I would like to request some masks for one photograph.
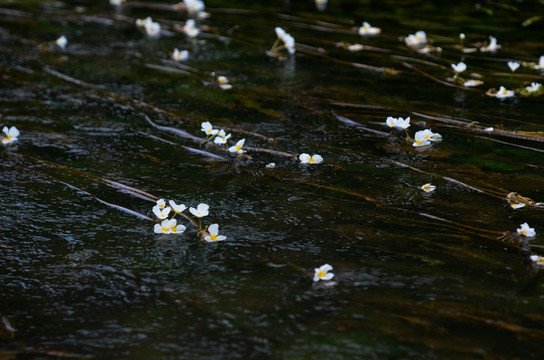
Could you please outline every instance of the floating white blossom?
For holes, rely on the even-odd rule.
[[[532,261],[538,266],[544,266],[544,257],[536,255],[531,255],[530,257],[531,261]]]
[[[62,36],[55,40],[56,45],[60,47],[61,49],[65,49],[66,46],[68,42],[66,37],[63,34]]]
[[[219,86],[222,90],[228,90],[232,88],[232,86],[229,82],[228,78],[224,76],[218,76],[217,79]]]
[[[196,14],[203,11],[205,9],[205,5],[203,1],[199,0],[183,0],[183,2],[189,14]]]
[[[166,201],[164,199],[160,199],[158,200],[157,200],[156,204],[159,208],[160,209],[164,209],[166,206]]]
[[[482,129],[487,132],[493,132],[494,130],[494,128],[492,127],[489,127]]]
[[[508,61],[508,63],[507,64],[511,71],[514,72],[520,67],[520,63],[518,62],[512,61]]]
[[[241,139],[233,146],[229,147],[229,152],[234,153],[242,154],[246,151],[242,149],[242,148],[245,142],[245,139]]]
[[[481,47],[480,50],[482,52],[493,52],[500,48],[502,46],[497,44],[497,40],[495,37],[491,36],[489,36],[489,44],[486,46]]]
[[[206,203],[201,203],[197,206],[196,210],[194,207],[190,207],[189,210],[193,215],[199,218],[201,218],[208,215],[209,213],[209,205],[205,204]]]
[[[194,38],[199,35],[200,31],[196,26],[195,24],[195,20],[194,19],[190,19],[186,21],[186,22],[182,29],[182,30],[188,37],[193,38]]]
[[[406,129],[411,126],[410,125],[410,116],[405,119],[401,118],[403,117],[395,118],[394,118],[390,116],[386,119],[386,125],[392,128],[394,127],[402,129]]]
[[[221,129],[218,133],[216,137],[214,139],[214,143],[221,145],[222,144],[226,144],[228,139],[231,137],[231,133],[227,135],[225,131]]]
[[[482,85],[484,82],[480,80],[466,80],[463,85],[466,87],[474,87]]]
[[[126,1],[124,0],[110,0],[110,4],[114,6],[119,6],[124,2]]]
[[[334,268],[328,264],[325,264],[318,268],[315,268],[314,271],[315,271],[313,281],[316,282],[320,280],[330,280],[334,277],[334,273],[328,273]]]
[[[170,199],[169,204],[174,212],[177,214],[178,214],[184,211],[187,207],[183,204],[176,204],[175,201],[171,200]]]
[[[534,228],[529,227],[528,223],[523,223],[520,228],[517,229],[517,233],[521,235],[523,235],[527,237],[534,237],[536,234]]]
[[[464,33],[460,33],[459,36],[460,40],[464,40],[466,37]]]
[[[151,17],[147,17],[146,19],[137,19],[135,23],[137,27],[144,28],[144,29],[146,33],[149,37],[157,37],[159,36],[161,31],[161,27],[159,23],[153,21]]]
[[[513,97],[515,94],[516,93],[512,90],[507,90],[504,86],[500,86],[499,90],[493,95],[491,95],[500,99]]]
[[[542,84],[534,82],[532,82],[531,85],[526,87],[525,90],[530,93],[539,91],[542,87]]]
[[[436,188],[437,187],[429,183],[427,183],[422,186],[421,185],[421,189],[425,191],[426,192],[431,192],[435,190]]]
[[[318,164],[324,161],[323,160],[322,156],[315,154],[311,156],[310,155],[306,153],[303,153],[299,155],[299,159],[301,164]]]
[[[265,167],[269,169],[277,167],[275,166],[277,165],[273,162],[269,163],[265,166]]]
[[[510,205],[512,209],[517,209],[522,208],[526,206],[526,204],[522,203],[517,203],[514,202],[510,203]]]
[[[4,126],[2,131],[5,137],[4,136],[1,140],[3,144],[8,144],[17,141],[18,137],[20,134],[19,130],[14,126],[13,126],[9,128],[6,126]]]
[[[186,229],[186,227],[182,225],[177,225],[177,221],[174,219],[166,219],[161,222],[161,224],[155,224],[154,228],[154,232],[156,233],[171,234],[178,234],[183,233]]]
[[[213,129],[213,127],[211,123],[209,122],[202,122],[201,125],[201,131],[205,132],[207,136],[211,136],[215,135],[219,133],[219,130],[217,129]]]
[[[292,36],[283,29],[280,27],[276,27],[275,30],[276,36],[277,34],[278,39],[282,41],[289,54],[293,55],[296,51],[295,46],[295,40],[293,36]],[[273,47],[272,52],[277,52],[282,49],[278,48],[274,49]]]
[[[363,22],[361,27],[360,27],[358,31],[359,35],[363,36],[368,35],[375,35],[381,33],[381,29],[377,27],[372,27],[367,21]]]
[[[184,61],[188,59],[189,58],[189,54],[188,50],[183,50],[181,51],[176,48],[175,48],[173,53],[172,56],[173,60],[180,61]]]
[[[424,129],[426,130],[421,130],[415,133],[413,145],[414,147],[418,147],[431,145],[431,142],[441,141],[442,137],[441,135],[437,133],[433,133],[430,129]]]
[[[414,34],[411,34],[407,36],[404,40],[407,46],[414,47],[416,47],[421,45],[425,45],[427,42],[427,37],[425,32],[423,31],[418,31]]]
[[[451,66],[456,74],[458,74],[464,72],[467,68],[466,64],[464,62],[460,62],[457,64],[451,64]]]
[[[364,49],[364,45],[360,44],[352,44],[347,46],[347,50],[353,52],[360,51]]]
[[[208,233],[211,235],[204,237],[205,241],[210,242],[221,241],[226,240],[227,236],[219,235],[218,232],[218,224],[211,224],[208,228]]]
[[[153,212],[157,217],[158,218],[162,220],[167,218],[169,213],[170,213],[171,209],[170,207],[161,208],[160,205],[155,205],[152,209]]]

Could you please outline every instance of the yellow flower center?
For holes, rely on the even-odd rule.
[[[364,30],[367,31],[371,28],[368,26],[364,26]]]
[[[163,232],[167,232],[170,230],[166,227],[162,227],[161,231]]]
[[[322,278],[326,275],[325,271],[321,271],[317,273],[317,276],[321,278]]]
[[[237,145],[236,148],[237,151],[241,151],[242,147],[239,145]]]
[[[12,134],[8,134],[7,137],[8,139],[12,138]]]
[[[211,241],[216,241],[217,239],[217,235],[213,234],[211,234],[210,237]]]
[[[309,160],[309,164],[310,163],[316,162],[315,161],[312,156]]]
[[[537,263],[542,264],[544,264],[544,257],[539,257],[537,261]]]
[[[420,140],[416,140],[416,142],[418,145],[422,145],[422,141]]]
[[[209,134],[213,131],[210,129],[208,129],[205,131]]]
[[[220,78],[219,81],[221,84],[224,84],[226,80],[224,79],[226,78]]]
[[[523,235],[527,235],[527,231],[525,230],[523,230],[521,231]]]
[[[171,228],[170,228],[172,232],[177,232],[177,227],[175,226],[171,226]]]

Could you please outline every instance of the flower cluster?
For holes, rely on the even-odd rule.
[[[394,118],[390,116],[386,119],[386,125],[390,127],[391,128],[397,128],[406,130],[410,125],[410,116],[405,119],[401,118],[403,117],[395,118]]]
[[[154,22],[151,17],[147,17],[146,19],[137,19],[136,22],[136,26],[140,28],[143,28],[148,36],[154,38],[159,37],[161,32],[161,27],[159,23],[158,22]]]
[[[17,141],[17,139],[20,133],[18,129],[14,126],[13,126],[9,128],[6,126],[4,126],[2,132],[4,136],[5,137],[1,137],[1,141],[3,145],[9,144],[15,141]]]
[[[168,200],[168,206],[164,199],[159,199],[156,203],[152,210],[158,219],[163,221],[154,225],[154,232],[157,234],[180,234],[187,230],[185,226],[177,223],[175,216],[183,212],[188,208],[183,204],[177,204],[172,200]],[[219,235],[219,224],[210,224],[206,230],[207,235],[204,236],[204,241],[211,242],[226,240],[227,237],[223,235]],[[199,231],[201,231],[201,218],[209,215],[209,205],[201,202],[196,208],[192,207],[189,208],[189,212],[199,220]],[[170,213],[173,213],[173,217],[169,218]],[[187,218],[190,218],[186,215],[183,215]]]
[[[413,146],[416,147],[426,146],[431,145],[432,142],[437,142],[442,140],[442,136],[441,135],[437,133],[433,133],[430,129],[424,129],[426,130],[421,130],[416,132],[414,138]]]
[[[271,53],[278,56],[280,51],[284,49],[291,55],[295,54],[296,49],[295,48],[295,41],[294,37],[289,34],[283,29],[280,27],[276,27],[275,32],[277,36],[277,39],[270,50]]]

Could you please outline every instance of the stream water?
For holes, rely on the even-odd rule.
[[[127,2],[116,8],[107,1],[0,1],[0,125],[19,129],[19,139],[0,148],[0,359],[541,359],[544,352],[544,269],[530,257],[544,255],[544,161],[543,91],[525,91],[533,83],[544,83],[543,69],[538,69],[539,56],[544,55],[542,1],[454,2],[445,7],[440,1],[329,1],[326,10],[320,12],[313,1],[206,1],[207,16],[188,15],[183,6],[157,2]],[[160,198],[195,207],[200,203],[209,204],[209,215],[200,219],[203,228],[216,222],[225,241],[206,242],[188,208],[176,219],[188,229],[182,234],[155,234],[152,208]],[[275,27],[281,27],[296,39],[296,53],[268,54],[276,39]],[[200,124],[207,121],[231,134],[226,147],[207,140]],[[442,140],[421,147],[412,146],[416,132],[425,129],[441,134]],[[135,21],[149,16],[161,25],[160,37],[149,36]],[[430,47],[408,47],[403,39],[419,30],[425,31]],[[330,263],[334,279],[314,282],[314,269]],[[513,192],[535,201],[515,210],[505,198]],[[406,131],[385,125],[389,116],[412,119]],[[193,16],[201,33],[189,39],[182,27]],[[357,34],[363,20],[382,30],[374,36]],[[301,164],[299,154],[322,155],[322,164]],[[172,60],[174,48],[190,51],[187,61]],[[501,86],[516,92],[512,98],[491,96]],[[524,222],[536,230],[532,238],[516,233]],[[243,138],[244,155],[226,150]],[[490,34],[502,47],[485,53]],[[455,76],[451,65],[464,61],[467,70]],[[232,89],[220,89],[218,76],[226,76]],[[437,186],[431,193],[420,189],[426,182]],[[522,65],[512,73],[507,61],[516,61]],[[476,87],[463,86],[470,79],[484,82]],[[55,41],[63,35],[68,40],[64,49]]]

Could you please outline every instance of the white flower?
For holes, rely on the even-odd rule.
[[[315,3],[318,10],[323,11],[326,9],[327,4],[328,0],[315,0]]]
[[[170,229],[170,233],[174,234],[178,234],[183,233],[186,229],[187,228],[183,225],[177,225],[177,223],[176,219],[169,219],[167,225]]]
[[[516,209],[525,207],[527,205],[523,203],[517,203],[513,202],[509,205],[513,208],[511,209]]]
[[[161,209],[160,205],[155,205],[152,209],[154,214],[160,219],[166,219],[171,210],[171,209],[172,208],[168,207]]]
[[[176,204],[173,200],[169,200],[169,204],[174,212],[177,214],[178,214],[184,211],[187,207],[183,204]]]
[[[528,223],[524,223],[520,225],[521,227],[517,229],[517,233],[528,237],[534,237],[536,234],[534,228],[529,227]]]
[[[496,38],[492,36],[488,36],[490,40],[488,45],[480,48],[480,51],[485,52],[493,52],[502,47],[499,44],[498,46]]]
[[[516,93],[512,90],[508,90],[503,87],[505,86],[500,86],[499,90],[497,92],[494,96],[501,99],[504,98],[509,98],[514,96],[515,94]]]
[[[20,133],[18,129],[14,126],[13,126],[9,128],[6,126],[4,126],[2,131],[6,138],[2,138],[2,143],[4,144],[8,144],[18,140],[17,139]]]
[[[172,55],[173,60],[180,61],[184,61],[188,59],[189,55],[189,54],[188,50],[185,50],[179,51],[176,47]]]
[[[487,132],[493,132],[494,130],[494,128],[492,127],[489,127],[482,129]]]
[[[334,274],[328,272],[332,270],[334,268],[328,264],[326,264],[314,269],[315,272],[314,276],[313,281],[316,282],[320,280],[331,280],[334,276]]]
[[[531,255],[530,258],[536,265],[540,266],[544,266],[544,257],[536,255]]]
[[[209,205],[202,203],[200,203],[197,207],[196,209],[192,207],[189,208],[189,211],[195,216],[199,218],[201,218],[208,215],[209,213]]]
[[[205,237],[205,240],[208,242],[212,242],[225,240],[228,237],[221,235],[219,235],[218,232],[218,224],[211,224],[208,228],[208,232],[210,235]]]
[[[302,165],[303,164],[318,164],[322,162],[323,162],[323,158],[320,155],[316,154],[315,154],[311,156],[310,155],[306,153],[303,153],[299,155],[299,159]]]
[[[367,21],[363,22],[361,27],[360,27],[358,31],[359,35],[363,36],[366,35],[375,35],[381,33],[381,29],[377,27],[372,27]]]
[[[182,30],[187,36],[191,38],[195,38],[200,32],[200,31],[195,25],[195,21],[194,19],[190,19],[186,21],[186,22],[182,29]]]
[[[209,122],[202,122],[201,125],[201,130],[206,133],[207,136],[212,136],[218,134],[219,130],[217,129],[213,129],[212,124]]]
[[[224,130],[221,129],[217,135],[214,139],[214,143],[221,145],[222,144],[226,144],[228,139],[231,137],[231,133],[227,135]]]
[[[140,28],[144,27],[147,20],[148,19],[136,19],[135,23],[137,27],[141,27]],[[148,18],[150,19],[149,16]]]
[[[520,63],[513,61],[508,61],[508,63],[507,64],[511,71],[514,72],[520,67]]]
[[[183,4],[184,3],[187,10],[190,14],[195,14],[200,12],[204,10],[205,9],[205,5],[203,1],[199,0],[183,0]]]
[[[157,200],[156,204],[159,208],[160,209],[164,209],[166,205],[166,201],[164,199],[160,199],[158,200]]]
[[[169,224],[170,224],[170,220],[166,219],[160,224],[155,224],[154,227],[154,232],[158,234],[160,233],[169,234],[171,233],[171,230]]]
[[[408,117],[405,119],[399,117],[396,121],[395,127],[402,129],[407,129],[409,126],[410,128],[410,117]]]
[[[347,46],[347,50],[353,52],[360,51],[364,49],[364,46],[361,44],[352,44]]]
[[[65,49],[66,46],[68,42],[66,37],[63,34],[62,36],[55,40],[55,42],[61,49]]]
[[[464,33],[460,33],[459,36],[460,40],[464,40],[466,36],[465,35]]]
[[[437,187],[429,183],[428,183],[421,186],[422,187],[420,188],[426,192],[431,192],[435,190],[436,188]]]
[[[241,154],[245,152],[242,148],[245,142],[245,139],[241,139],[236,143],[237,144],[228,148],[229,152],[233,153],[237,152],[235,153]]]
[[[411,34],[407,36],[404,40],[407,46],[413,47],[423,45],[427,43],[427,37],[425,32],[423,31],[418,31],[414,34]]]
[[[218,80],[219,87],[224,90],[228,90],[232,88],[232,86],[229,82],[228,78],[224,76],[218,76],[217,80]]]
[[[458,74],[464,72],[467,68],[466,64],[464,62],[460,62],[456,65],[457,64],[451,64],[451,66],[457,75]]]
[[[287,50],[291,55],[295,53],[296,49],[295,48],[295,40],[293,37],[280,27],[276,27],[275,30],[277,36],[284,44]]]
[[[265,167],[269,169],[277,167],[275,166],[277,165],[273,162],[270,163],[265,166]]]
[[[538,64],[534,66],[534,69],[540,70],[544,69],[544,55],[543,55],[539,57],[539,62]]]
[[[483,84],[483,81],[479,80],[466,80],[463,85],[466,87],[475,87]]]
[[[110,4],[114,6],[119,6],[126,0],[110,0]]]
[[[540,90],[542,86],[542,84],[534,82],[532,82],[531,85],[526,87],[525,90],[530,93],[535,92]]]
[[[433,133],[430,129],[427,129],[423,130],[417,131],[414,137],[414,141],[413,146],[416,147],[431,145],[431,142],[441,141],[442,137],[441,135],[437,133]]]
[[[390,116],[386,119],[386,124],[390,127],[392,128],[396,126],[397,120],[397,118],[394,118]]]
[[[157,37],[159,36],[161,31],[161,27],[159,23],[158,22],[154,22],[151,17],[147,17],[144,22],[144,26],[143,26],[145,30],[147,35],[150,37]],[[138,21],[137,24],[139,25]]]

